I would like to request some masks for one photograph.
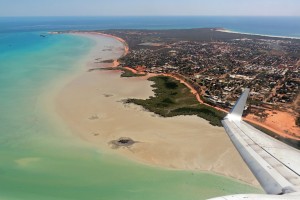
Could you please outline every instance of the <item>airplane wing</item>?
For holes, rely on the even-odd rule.
[[[274,195],[300,193],[300,151],[281,142],[269,136],[253,127],[242,120],[242,115],[250,90],[251,89],[245,89],[245,90],[232,110],[224,119],[222,123],[232,142],[263,188],[268,194],[276,194]]]

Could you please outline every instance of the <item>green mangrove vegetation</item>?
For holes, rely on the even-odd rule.
[[[152,86],[154,89],[155,96],[152,96],[145,100],[139,99],[128,99],[125,103],[132,103],[143,106],[144,108],[161,116],[166,117],[171,117],[181,115],[196,115],[209,121],[211,125],[218,126],[222,126],[221,121],[225,116],[226,114],[222,112],[210,107],[199,103],[195,97],[185,85],[174,79],[170,77],[162,76],[156,76],[148,79],[149,81],[153,81],[154,83]]]
[[[139,77],[147,75],[145,74],[138,74],[134,73],[131,71],[125,68],[121,67],[108,67],[104,68],[97,68],[89,69],[89,72],[99,70],[118,70],[122,71],[121,77]]]

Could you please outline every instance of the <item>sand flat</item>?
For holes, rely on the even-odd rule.
[[[173,169],[186,170],[206,170],[241,180],[256,185],[258,184],[256,180],[231,143],[227,135],[222,127],[216,127],[212,126],[205,120],[195,116],[180,116],[169,118],[162,118],[150,112],[145,111],[142,107],[131,104],[124,104],[122,101],[128,98],[146,98],[153,94],[151,84],[145,77],[133,78],[120,78],[120,72],[114,71],[94,71],[92,72],[82,72],[61,90],[56,99],[57,112],[69,126],[73,133],[79,137],[93,144],[103,151],[118,153],[138,162],[151,165]],[[114,149],[110,143],[112,140],[116,140],[122,137],[128,137],[137,142],[131,146]],[[121,52],[112,55],[116,57],[121,55]],[[102,36],[92,35],[96,39]]]

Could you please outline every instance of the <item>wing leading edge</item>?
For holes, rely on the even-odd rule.
[[[222,123],[231,140],[250,169],[266,192],[269,194],[290,194],[296,192],[300,192],[300,151],[289,146],[271,137],[251,126],[242,120],[242,115],[250,90],[251,89],[245,89],[245,90],[230,113],[225,117]]]

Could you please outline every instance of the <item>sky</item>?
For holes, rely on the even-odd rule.
[[[300,16],[300,0],[0,0],[0,16],[186,16],[199,16],[267,16]]]

